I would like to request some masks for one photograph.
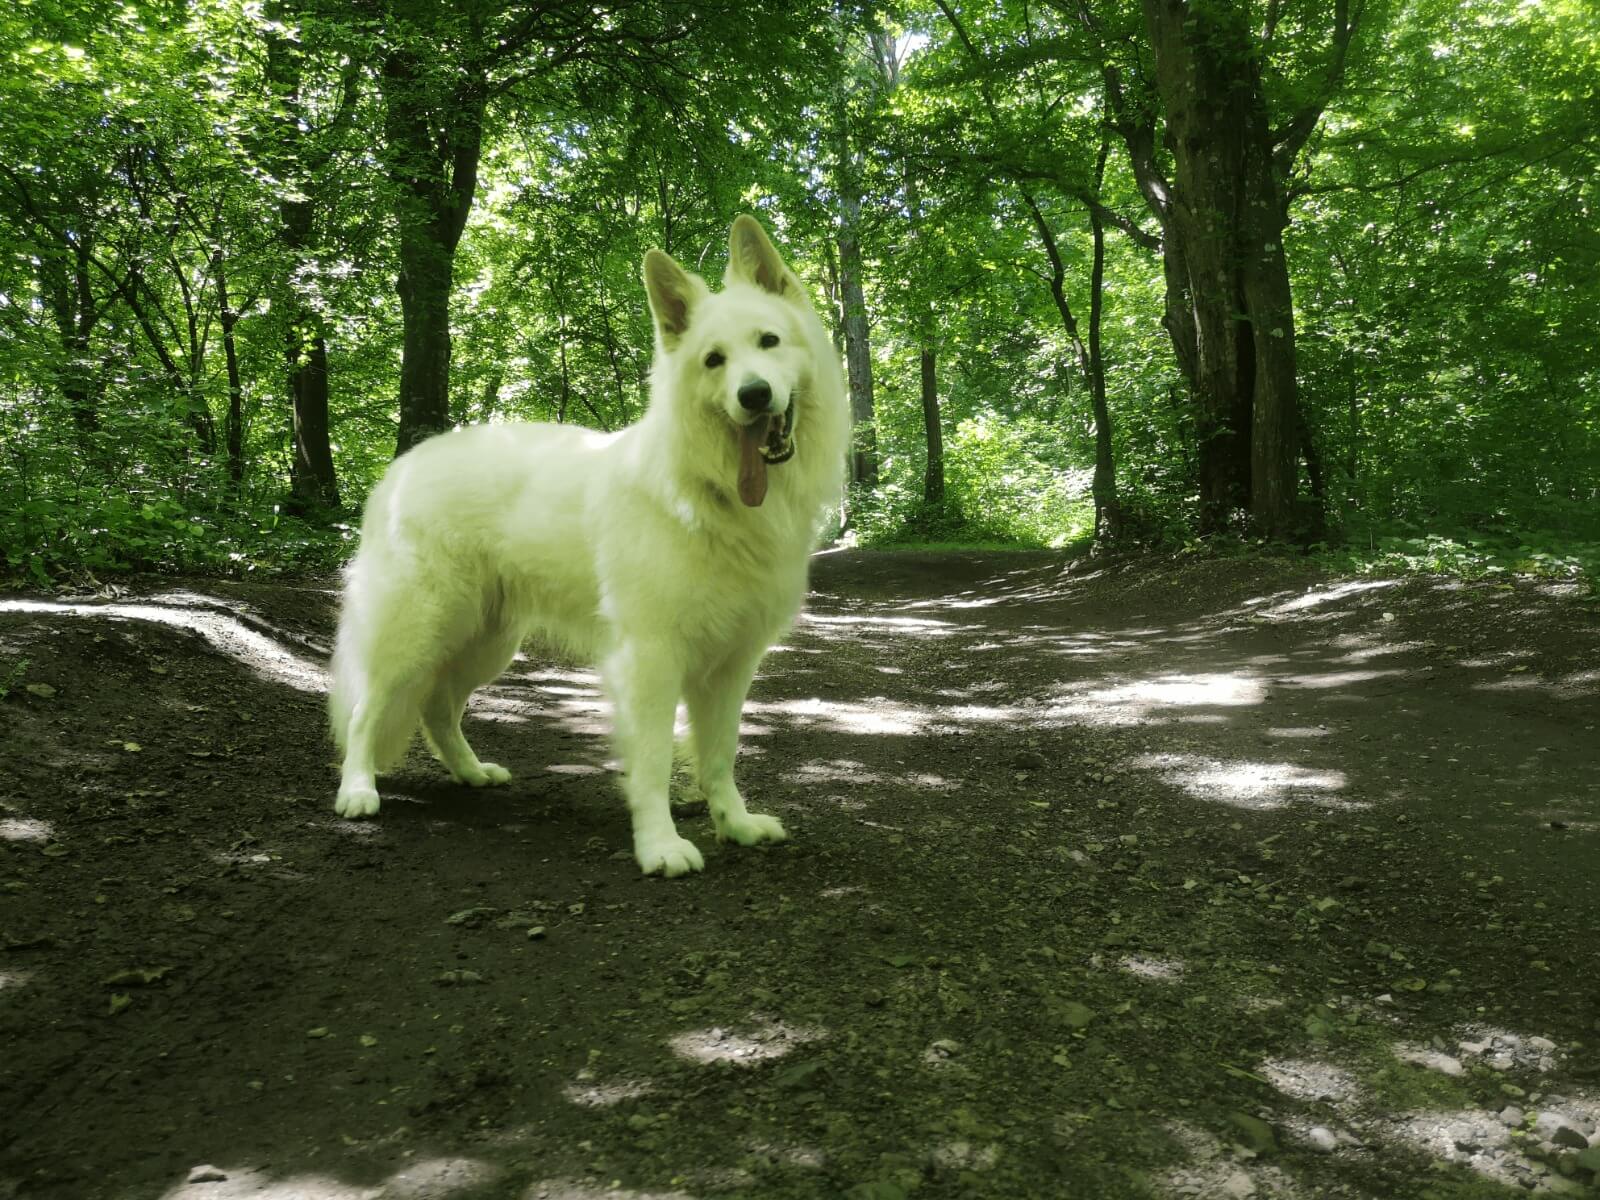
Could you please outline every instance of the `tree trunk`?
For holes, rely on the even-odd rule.
[[[1169,278],[1169,307],[1174,283],[1186,292],[1193,314],[1194,344],[1192,380],[1196,399],[1202,530],[1222,529],[1235,509],[1248,507],[1257,532],[1276,537],[1290,532],[1296,489],[1297,401],[1293,313],[1282,238],[1287,205],[1274,163],[1274,144],[1261,83],[1259,54],[1245,10],[1232,4],[1193,6],[1181,0],[1145,0],[1144,13],[1175,169],[1171,198],[1164,223],[1168,244],[1181,260],[1183,279]]]
[[[837,157],[839,295],[854,435],[850,464],[851,479],[870,486],[878,481],[871,347],[863,282],[862,254],[859,240],[861,197],[858,164],[850,139],[848,106],[841,94],[836,107],[835,137]]]
[[[1051,266],[1050,292],[1076,354],[1081,372],[1090,390],[1096,441],[1096,463],[1090,489],[1095,502],[1095,538],[1114,536],[1121,526],[1120,508],[1116,495],[1111,423],[1105,385],[1104,365],[1100,339],[1104,270],[1104,227],[1098,208],[1089,206],[1094,248],[1091,288],[1089,344],[1085,346],[1065,291],[1065,265],[1054,232],[1032,194],[1025,189],[1021,192]],[[1104,146],[1100,163],[1104,164]]]
[[[936,350],[930,345],[925,343],[920,352],[921,380],[921,396],[927,451],[924,485],[924,502],[930,510],[943,504],[945,493],[944,458],[941,417],[936,374]]]
[[[1089,211],[1093,248],[1090,297],[1088,358],[1088,372],[1094,419],[1096,457],[1091,489],[1095,504],[1094,536],[1097,543],[1113,540],[1121,533],[1122,518],[1117,493],[1113,454],[1112,427],[1107,397],[1102,339],[1102,321],[1104,302],[1105,236],[1104,222],[1099,207],[1090,204]],[[1095,194],[1100,193],[1109,146],[1103,134],[1096,167]]]
[[[871,349],[862,277],[861,253],[856,231],[859,220],[860,197],[841,195],[841,218],[839,246],[845,351],[851,401],[852,421],[855,431],[852,454],[852,478],[869,486],[877,482],[877,462]]]
[[[315,205],[306,195],[312,177],[329,159],[332,144],[309,147],[302,126],[302,47],[279,31],[267,33],[267,80],[279,109],[270,152],[278,177],[290,186],[279,202],[278,240],[284,252],[282,274],[276,282],[277,302],[283,325],[283,347],[293,446],[290,467],[289,510],[300,513],[339,506],[340,498],[330,442],[330,385],[324,324],[298,279],[314,241]],[[354,104],[354,76],[349,74],[336,121],[345,118]],[[287,5],[277,1],[268,7],[267,14],[280,27],[294,18]]]
[[[450,427],[448,382],[451,351],[449,304],[452,286],[453,250],[441,245],[428,229],[402,229],[397,287],[402,309],[403,343],[399,397],[399,425],[396,454]]]
[[[90,274],[89,230],[80,227],[67,241],[67,245],[56,253],[39,255],[40,288],[45,294],[57,325],[63,360],[56,377],[75,426],[87,446],[93,447],[92,435],[100,429],[99,397],[100,391],[90,359],[91,337],[100,315],[93,295]]]
[[[237,501],[242,489],[243,468],[242,383],[234,331],[238,318],[230,301],[220,248],[212,254],[228,386],[228,403],[225,418],[225,438],[229,484],[233,499]]]
[[[292,510],[304,513],[320,507],[337,508],[341,502],[332,454],[330,434],[330,387],[326,342],[321,315],[308,303],[293,277],[283,281],[286,302],[284,346],[293,440],[289,502]],[[311,242],[314,213],[310,200],[284,200],[280,206],[281,238],[297,265]]]
[[[385,102],[385,149],[391,181],[395,184],[400,256],[397,290],[402,306],[403,344],[396,454],[450,427],[449,396],[450,330],[449,315],[454,257],[475,193],[488,91],[485,68],[471,65],[447,93],[441,94],[433,72],[407,49],[395,49],[385,58],[380,80]]]

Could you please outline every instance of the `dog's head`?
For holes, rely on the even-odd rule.
[[[737,491],[744,504],[758,507],[766,496],[768,468],[793,457],[800,404],[815,352],[806,319],[812,313],[800,283],[754,218],[741,214],[730,230],[730,255],[722,292],[712,294],[700,278],[686,271],[669,255],[653,248],[644,256],[643,275],[656,327],[659,353],[668,360],[674,403],[695,405],[694,417],[715,414],[737,455]]]

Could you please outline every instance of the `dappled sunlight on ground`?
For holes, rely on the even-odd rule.
[[[1290,1176],[1277,1167],[1263,1163],[1249,1152],[1237,1152],[1204,1128],[1187,1121],[1170,1120],[1162,1128],[1183,1152],[1183,1161],[1167,1169],[1157,1180],[1161,1194],[1174,1197],[1192,1197],[1201,1200],[1245,1200],[1252,1197],[1276,1200],[1296,1200],[1307,1195]]]
[[[42,843],[52,841],[56,836],[54,825],[48,821],[26,818],[0,818],[0,841],[27,842],[35,842]]]
[[[725,1062],[741,1065],[749,1065],[781,1057],[803,1045],[823,1039],[827,1035],[825,1030],[788,1024],[768,1018],[752,1018],[752,1025],[741,1031],[718,1027],[687,1032],[673,1037],[668,1044],[682,1058],[701,1063]]]
[[[1258,1073],[1285,1095],[1309,1103],[1329,1103],[1337,1108],[1355,1103],[1362,1095],[1361,1085],[1353,1073],[1328,1062],[1311,1059],[1268,1059],[1257,1067]]]
[[[822,728],[841,733],[909,736],[922,731],[928,723],[928,715],[925,710],[884,701],[832,701],[816,698],[799,700],[759,702],[750,700],[745,707],[745,713],[783,718],[802,728]]]
[[[33,978],[33,972],[26,970],[5,970],[0,972],[0,993],[15,990],[27,984]]]
[[[950,790],[959,786],[956,782],[935,774],[908,771],[891,774],[868,771],[862,763],[846,759],[834,760],[818,760],[803,764],[794,770],[794,776],[801,782],[847,783],[857,786],[875,785],[906,786],[936,790]]]
[[[1390,579],[1354,580],[1309,589],[1303,594],[1287,600],[1278,600],[1274,597],[1260,597],[1243,602],[1240,606],[1241,611],[1257,610],[1269,616],[1286,616],[1319,608],[1357,595],[1384,590],[1398,586],[1400,580]]]
[[[383,1182],[373,1185],[344,1182],[324,1173],[300,1173],[276,1178],[268,1169],[250,1166],[194,1167],[189,1180],[166,1191],[160,1200],[444,1200],[453,1195],[475,1193],[503,1174],[498,1167],[478,1159],[441,1157],[422,1160],[400,1169]]]
[[[603,1083],[585,1080],[580,1076],[580,1080],[563,1088],[564,1095],[575,1104],[585,1107],[597,1108],[608,1107],[653,1093],[656,1089],[656,1085],[647,1080],[625,1080]]]
[[[695,1200],[691,1194],[680,1191],[637,1190],[620,1186],[610,1186],[570,1180],[552,1180],[530,1184],[522,1194],[522,1200]]]
[[[1185,964],[1180,960],[1137,955],[1130,955],[1122,958],[1117,965],[1121,970],[1140,978],[1161,982],[1175,982],[1182,978],[1185,971]]]
[[[287,649],[278,641],[246,625],[238,617],[219,614],[198,605],[216,603],[207,597],[192,597],[196,604],[121,603],[90,604],[18,599],[0,600],[0,612],[26,612],[117,620],[136,620],[191,630],[201,635],[214,649],[250,668],[261,678],[306,692],[321,692],[327,689],[327,676],[322,666]]]
[[[1082,696],[1085,701],[1109,706],[1136,705],[1148,708],[1171,706],[1241,706],[1261,703],[1265,694],[1264,681],[1241,674],[1211,674],[1194,676],[1178,675],[1163,676],[1091,691]]]
[[[1420,1152],[1438,1161],[1455,1164],[1501,1184],[1515,1184],[1536,1192],[1568,1189],[1555,1165],[1561,1154],[1590,1145],[1600,1124],[1600,1103],[1585,1095],[1554,1096],[1511,1089],[1503,1101],[1484,1107],[1429,1108],[1388,1112],[1351,1069],[1326,1060],[1272,1058],[1257,1065],[1257,1074],[1287,1097],[1332,1115],[1332,1126],[1316,1127],[1307,1114],[1281,1114],[1275,1120],[1324,1153],[1348,1146],[1387,1144]],[[1388,1047],[1396,1059],[1446,1079],[1466,1077],[1464,1062],[1478,1061],[1495,1070],[1551,1070],[1556,1046],[1549,1039],[1481,1026],[1467,1028],[1453,1055],[1438,1047],[1400,1040]]]
[[[1273,681],[1291,687],[1309,689],[1331,689],[1342,688],[1383,678],[1404,675],[1405,670],[1378,670],[1326,672],[1276,676]]]
[[[814,612],[803,612],[796,623],[803,628],[808,628],[818,636],[855,638],[863,632],[912,633],[923,638],[947,636],[961,632],[965,627],[958,623],[936,619],[883,615],[826,615]]]
[[[1152,771],[1196,798],[1251,810],[1277,809],[1299,801],[1336,809],[1362,809],[1368,804],[1333,796],[1347,786],[1344,772],[1336,770],[1313,770],[1288,763],[1216,760],[1193,754],[1145,754],[1132,760],[1129,765],[1137,769]]]

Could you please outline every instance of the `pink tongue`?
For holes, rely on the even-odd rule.
[[[767,490],[767,465],[761,451],[766,439],[769,417],[761,416],[740,431],[740,460],[738,480],[738,490],[741,501],[748,507],[758,507],[763,503]]]

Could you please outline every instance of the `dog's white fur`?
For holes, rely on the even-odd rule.
[[[345,756],[335,810],[344,817],[371,816],[380,808],[374,775],[402,757],[419,723],[434,754],[458,781],[477,786],[506,783],[509,771],[478,759],[459,726],[469,693],[501,674],[524,639],[533,634],[599,666],[613,704],[636,859],[644,872],[672,876],[703,868],[702,854],[673,825],[668,799],[676,705],[687,702],[697,775],[718,837],[747,845],[786,837],[779,819],[749,812],[732,778],[741,712],[757,662],[798,615],[820,520],[841,493],[849,421],[839,356],[800,285],[755,220],[741,215],[732,226],[724,289],[717,294],[660,250],[647,253],[643,274],[657,330],[650,403],[641,421],[614,435],[554,424],[499,424],[462,429],[431,439],[396,460],[367,501],[359,553],[348,569],[332,670],[331,725]],[[758,508],[740,502],[739,428],[756,417],[739,402],[739,388],[762,379],[771,385],[771,413],[789,413],[795,455],[767,468],[769,491]]]

